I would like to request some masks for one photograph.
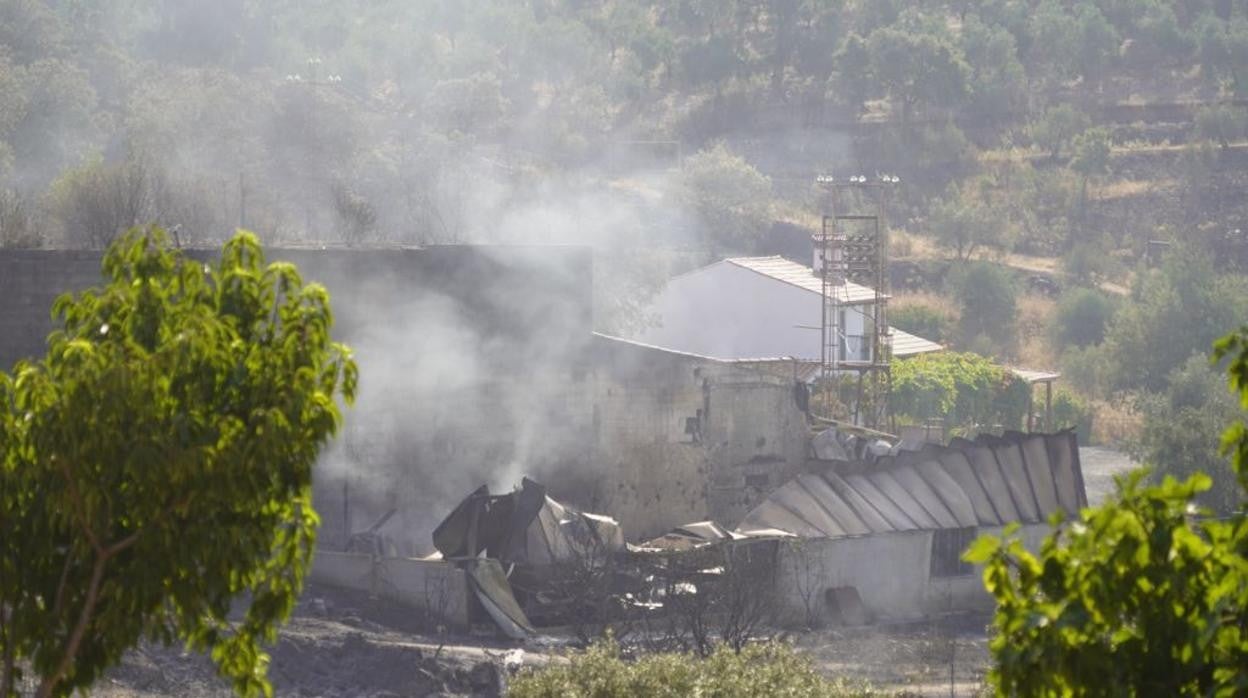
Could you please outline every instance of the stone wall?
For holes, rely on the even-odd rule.
[[[596,336],[592,348],[593,473],[602,475],[589,489],[591,500],[579,503],[592,511],[602,511],[620,520],[630,541],[649,538],[683,524],[710,519],[730,527],[766,494],[798,472],[806,458],[807,432],[804,413],[797,406],[792,381],[734,363],[674,352],[615,338]]]

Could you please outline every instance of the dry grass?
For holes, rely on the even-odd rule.
[[[891,230],[889,234],[890,254],[893,259],[912,259],[916,260],[945,258],[949,256],[931,237],[916,234],[901,230]]]
[[[1056,301],[1046,296],[1028,293],[1020,296],[1017,305],[1017,350],[1016,359],[1021,366],[1039,369],[1052,369],[1058,366],[1058,355],[1052,344],[1049,332],[1056,309]]]
[[[889,301],[889,308],[894,309],[915,306],[921,306],[933,308],[945,314],[955,320],[961,315],[957,303],[949,296],[926,290],[920,291],[905,291],[894,293]]]
[[[1155,180],[1120,180],[1090,187],[1090,198],[1094,200],[1106,201],[1136,197],[1174,188],[1177,184],[1177,180],[1171,179],[1159,179]]]
[[[1102,400],[1096,400],[1088,402],[1094,413],[1092,429],[1093,431],[1091,443],[1113,445],[1117,445],[1137,440],[1142,429],[1143,421],[1142,416],[1136,412],[1127,404]]]

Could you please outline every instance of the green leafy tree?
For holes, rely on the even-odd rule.
[[[1103,127],[1095,127],[1087,130],[1080,134],[1074,139],[1072,159],[1070,165],[1072,170],[1084,176],[1085,180],[1105,174],[1109,171],[1109,159],[1111,151],[1110,135],[1107,129]]]
[[[1022,65],[1019,61],[1015,39],[1006,29],[987,25],[973,14],[964,24],[960,37],[966,60],[970,68],[970,111],[981,114],[1005,114],[1025,102],[1026,76]]]
[[[870,75],[870,57],[865,39],[860,34],[850,33],[841,43],[833,57],[836,68],[836,86],[838,90],[838,97],[857,110],[870,95],[875,84]]]
[[[1119,480],[1119,493],[1107,504],[1082,511],[1074,522],[1060,526],[1033,555],[1007,528],[1006,541],[990,536],[977,540],[965,557],[984,566],[984,585],[997,601],[990,649],[995,663],[989,681],[1003,695],[1242,695],[1248,685],[1248,518],[1242,508],[1225,520],[1203,518],[1191,500],[1212,485],[1209,476],[1198,473],[1182,483],[1169,476],[1158,486],[1143,488],[1141,472]],[[1248,326],[1216,343],[1215,359],[1229,359],[1230,386],[1238,393],[1241,408],[1248,409],[1248,330]],[[1223,452],[1231,456],[1239,487],[1248,491],[1248,430],[1241,415],[1222,436]]]
[[[1056,311],[1054,337],[1059,345],[1087,346],[1098,344],[1103,340],[1114,311],[1114,304],[1105,294],[1091,289],[1077,288],[1063,294]]]
[[[1014,340],[1017,290],[1013,279],[1008,272],[997,265],[986,262],[972,262],[957,270],[952,279],[955,296],[961,308],[959,331],[964,342],[970,343],[982,336],[987,337],[1001,347],[1008,347]]]
[[[908,123],[914,110],[922,106],[955,107],[967,96],[970,73],[965,61],[955,48],[941,38],[929,34],[913,33],[887,26],[873,32],[866,38],[866,48],[872,74],[884,87],[890,96],[900,104],[902,123]]]
[[[1034,144],[1049,153],[1050,157],[1054,159],[1058,158],[1064,149],[1070,145],[1078,135],[1086,130],[1090,123],[1087,116],[1066,103],[1046,109],[1037,120],[1028,125],[1028,134]]]
[[[1212,486],[1197,496],[1198,501],[1221,514],[1229,513],[1242,504],[1243,498],[1227,459],[1219,453],[1219,437],[1225,426],[1237,417],[1237,405],[1232,396],[1225,390],[1218,372],[1212,369],[1203,355],[1195,354],[1167,375],[1165,388],[1161,392],[1147,395],[1140,400],[1139,410],[1143,417],[1143,426],[1137,441],[1132,446],[1133,456],[1150,467],[1157,477],[1170,475],[1183,480],[1199,472],[1211,477]]]
[[[215,268],[173,252],[163,231],[135,229],[111,246],[102,262],[107,286],[59,298],[53,309],[61,327],[49,337],[46,357],[36,363],[18,362],[12,375],[0,373],[0,642],[3,664],[0,694],[9,696],[27,669],[40,682],[38,696],[63,695],[88,686],[142,638],[211,653],[218,670],[241,695],[271,694],[261,642],[273,642],[278,624],[290,614],[313,555],[318,519],[311,502],[311,471],[318,452],[340,425],[336,399],[353,400],[357,373],[347,348],[330,340],[331,316],[327,291],[317,284],[304,284],[292,264],[266,264],[255,235],[241,232],[225,245]]]
[[[1079,26],[1077,21],[1058,0],[1043,0],[1028,15],[1027,25],[1030,65],[1034,66],[1033,73],[1044,76],[1055,82],[1061,82],[1072,76],[1075,71],[1075,59],[1078,49]]]
[[[1099,85],[1105,70],[1116,56],[1121,40],[1113,25],[1108,21],[1096,5],[1089,3],[1080,3],[1076,20],[1076,29],[1078,33],[1077,56],[1078,69],[1084,80]]]
[[[688,157],[682,176],[682,196],[697,214],[701,222],[707,249],[713,259],[724,252],[752,250],[756,239],[767,230],[772,191],[770,180],[742,158],[734,154],[722,143]]]
[[[932,207],[930,227],[933,234],[945,246],[953,250],[958,260],[968,260],[975,250],[983,246],[1001,246],[1004,241],[1006,229],[1005,221],[988,200],[985,181],[979,185],[953,186],[945,196]]]
[[[1120,390],[1144,389],[1157,392],[1165,388],[1167,375],[1194,353],[1202,352],[1219,336],[1223,328],[1248,320],[1248,284],[1243,277],[1217,274],[1210,255],[1198,250],[1183,248],[1169,255],[1160,269],[1141,275],[1131,296],[1116,312],[1105,339],[1108,355],[1115,358],[1109,365],[1111,387]]]

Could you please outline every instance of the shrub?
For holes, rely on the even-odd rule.
[[[1215,142],[1223,148],[1228,147],[1230,143],[1240,140],[1248,129],[1248,113],[1242,108],[1229,105],[1217,105],[1203,108],[1196,113],[1196,131],[1201,138]]]
[[[1045,428],[1051,431],[1074,427],[1083,442],[1088,442],[1093,432],[1093,410],[1083,399],[1071,391],[1059,388],[1054,394],[1052,406],[1052,424],[1046,424]]]
[[[1036,121],[1028,125],[1028,134],[1036,146],[1048,152],[1051,158],[1057,158],[1072,141],[1089,126],[1090,122],[1087,116],[1067,104],[1048,108]]]
[[[588,696],[599,698],[642,696],[742,696],[841,697],[878,695],[868,687],[850,685],[840,680],[829,680],[816,672],[808,659],[781,642],[749,645],[738,653],[721,646],[710,657],[700,658],[693,655],[671,653],[647,655],[635,661],[622,659],[619,645],[609,639],[593,645],[583,653],[572,655],[569,662],[522,670],[510,683],[508,695],[517,698]]]
[[[939,307],[923,304],[914,304],[890,309],[889,316],[889,322],[891,326],[936,342],[943,342],[950,338],[954,320],[948,312]]]
[[[1113,302],[1102,293],[1093,290],[1078,288],[1063,295],[1058,305],[1054,328],[1055,338],[1060,346],[1074,345],[1080,347],[1098,344],[1103,340],[1114,310]]]
[[[962,339],[968,340],[982,334],[987,336],[1001,346],[1010,345],[1014,336],[1017,292],[1012,278],[1008,272],[997,266],[986,262],[975,262],[967,265],[957,271],[952,280],[956,298],[962,308],[959,329]]]
[[[1103,397],[1109,393],[1110,357],[1105,349],[1098,345],[1083,346],[1071,346],[1062,351],[1061,368],[1065,381],[1070,384],[1079,386],[1082,393],[1094,397]]]
[[[1147,395],[1139,404],[1144,420],[1139,439],[1129,445],[1134,457],[1152,468],[1158,477],[1172,475],[1177,478],[1187,478],[1199,471],[1212,479],[1213,487],[1197,496],[1198,501],[1222,513],[1229,512],[1242,502],[1242,494],[1235,485],[1234,476],[1227,459],[1218,453],[1219,436],[1224,426],[1236,417],[1237,409],[1234,398],[1225,390],[1217,373],[1209,367],[1204,357],[1195,355],[1168,375],[1166,388],[1160,393]]]

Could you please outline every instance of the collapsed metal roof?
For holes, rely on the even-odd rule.
[[[1033,523],[1044,521],[1056,510],[1074,514],[1087,504],[1075,433],[1069,429],[1055,434],[1027,434],[1009,431],[1002,438],[983,434],[973,441],[954,439],[949,446],[926,445],[920,450],[880,458],[870,463],[844,463],[820,473],[806,473],[776,490],[744,518],[735,531],[745,535],[774,535],[777,531],[798,537],[832,538],[898,531],[1004,525],[1012,522]]]

